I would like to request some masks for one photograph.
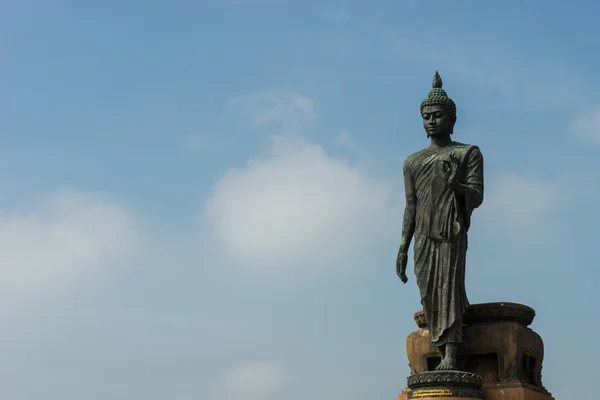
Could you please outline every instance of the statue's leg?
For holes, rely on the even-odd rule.
[[[462,327],[462,321],[458,321],[446,330],[436,345],[442,356],[442,360],[436,369],[439,370],[456,370],[458,367],[458,348],[461,341]]]
[[[450,369],[456,369],[457,367],[458,343],[447,343],[444,347],[445,352],[445,356],[444,358],[448,361]]]
[[[444,317],[441,321],[444,330],[439,337],[438,346],[443,345],[443,359],[437,369],[444,370],[454,370],[458,368],[458,348],[462,340],[463,323],[462,319],[465,311],[468,306],[468,302],[465,291],[464,280],[466,245],[466,234],[464,231],[451,243],[442,243],[440,250],[439,270],[443,274],[442,279],[446,290],[441,290],[442,300],[438,307],[444,311]]]
[[[442,345],[438,345],[437,348],[440,353],[442,361],[445,357],[445,349],[446,347],[443,343]]]

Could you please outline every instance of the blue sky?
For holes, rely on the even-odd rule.
[[[411,264],[408,285],[401,286],[394,269],[404,204],[401,167],[405,156],[427,145],[417,109],[438,69],[458,109],[456,140],[479,145],[485,157],[486,200],[473,218],[468,259],[467,286],[470,302],[516,301],[536,308],[534,327],[547,346],[542,380],[556,398],[575,399],[593,395],[600,348],[594,344],[600,331],[596,292],[600,261],[596,242],[600,132],[600,29],[596,23],[600,6],[592,2],[423,2],[227,1],[200,2],[116,1],[93,2],[8,0],[0,5],[0,307],[1,398],[11,399],[235,399],[264,400],[393,398],[403,389],[408,371],[404,338],[416,328],[411,315],[421,307]]]

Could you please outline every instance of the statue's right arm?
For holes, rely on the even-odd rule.
[[[399,253],[407,253],[415,231],[416,215],[416,197],[413,178],[409,167],[407,164],[408,160],[406,160],[403,167],[406,202],[403,220],[402,235],[400,243]]]

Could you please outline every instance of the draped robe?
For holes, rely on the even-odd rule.
[[[407,193],[412,192],[416,208],[414,239],[414,264],[417,283],[419,287],[423,309],[428,325],[432,342],[439,346],[448,343],[460,343],[462,339],[462,319],[469,304],[465,288],[465,265],[467,246],[467,232],[470,225],[471,213],[483,202],[483,157],[477,146],[453,142],[443,147],[431,146],[409,156],[404,163],[404,174]],[[451,163],[450,156],[451,152],[458,158],[459,166],[458,181],[464,193],[458,194],[446,185],[448,174],[443,171],[443,162]]]

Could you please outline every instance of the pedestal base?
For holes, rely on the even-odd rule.
[[[536,389],[548,395],[542,383],[542,372],[544,353],[544,345],[540,336],[528,327],[535,316],[535,311],[524,305],[507,302],[503,303],[471,304],[464,317],[465,326],[463,340],[458,350],[458,369],[474,373],[483,377],[484,386],[495,384],[518,384]],[[419,329],[411,333],[406,342],[408,359],[412,374],[435,370],[441,359],[440,353],[431,340],[423,311],[419,311],[414,315]]]
[[[554,398],[550,395],[540,391],[535,388],[511,385],[485,385],[482,387],[483,397],[484,400],[554,400]],[[398,396],[398,400],[408,400],[411,390],[407,388]],[[425,400],[440,399],[440,397],[422,397],[418,400]],[[452,400],[471,400],[471,398],[461,398],[453,397]]]
[[[514,303],[493,303],[473,304],[466,311],[463,321],[465,325],[463,340],[458,350],[458,368],[483,379],[483,385],[479,385],[482,395],[479,399],[490,400],[554,400],[542,383],[542,366],[544,355],[544,345],[540,336],[529,328],[535,316],[535,311],[529,307]],[[399,395],[399,400],[407,400],[412,398],[427,399],[437,399],[451,397],[448,391],[417,392],[419,388],[411,387],[410,382],[413,378],[427,373],[440,372],[435,370],[441,360],[441,356],[437,348],[431,341],[427,324],[423,310],[415,313],[415,321],[420,329],[411,333],[407,339],[407,352],[411,373],[408,388]],[[457,397],[462,393],[451,391],[455,399],[471,399],[474,397]],[[445,389],[441,385],[433,389]]]
[[[430,371],[412,375],[408,377],[407,382],[410,392],[407,393],[407,399],[439,399],[444,398],[477,400],[478,399],[483,399],[482,386],[482,377],[474,373],[459,371],[443,371]]]

